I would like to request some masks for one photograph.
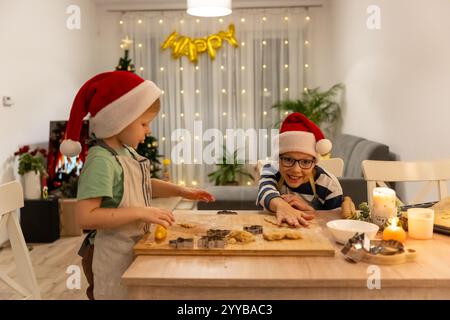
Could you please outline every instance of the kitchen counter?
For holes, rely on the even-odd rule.
[[[433,239],[424,241],[408,239],[404,245],[408,248],[414,249],[418,252],[417,261],[396,265],[371,266],[365,263],[352,264],[346,261],[340,251],[342,247],[331,240],[336,250],[335,257],[318,257],[206,256],[138,256],[122,277],[122,281],[128,287],[129,299],[307,299],[450,299],[450,237],[434,233]],[[320,212],[316,218],[328,238],[333,239],[325,225],[327,221],[339,218],[336,213]],[[377,287],[376,274],[380,274],[379,288],[368,289],[368,284]]]

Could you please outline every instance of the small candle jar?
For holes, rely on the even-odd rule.
[[[417,239],[421,239],[425,240],[427,239],[431,239],[433,235],[434,215],[434,210],[427,208],[412,208],[407,210],[408,220],[408,233],[411,238]]]
[[[394,190],[388,188],[380,187],[378,188],[374,188],[373,193],[371,216],[372,222],[376,224],[381,227],[385,225],[389,218],[396,217],[397,213],[396,200],[396,194]]]
[[[406,233],[401,226],[398,226],[398,221],[399,221],[397,217],[395,217],[391,219],[391,221],[390,225],[385,228],[383,232],[383,240],[394,240],[398,241],[402,243],[406,240]]]

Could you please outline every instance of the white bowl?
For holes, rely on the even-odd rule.
[[[365,233],[371,240],[375,238],[375,236],[379,229],[379,227],[375,224],[363,221],[346,219],[339,220],[335,220],[327,222],[327,226],[330,230],[336,241],[337,242],[345,245],[348,241],[351,238],[357,233]]]

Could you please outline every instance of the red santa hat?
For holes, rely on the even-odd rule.
[[[310,120],[303,114],[298,112],[297,112],[295,112],[286,117],[281,126],[279,135],[274,138],[274,145],[273,156],[274,160],[278,160],[279,155],[288,152],[301,152],[317,158],[318,155],[326,155],[331,151],[332,147],[331,141],[325,138],[319,127]]]
[[[65,138],[60,147],[61,154],[71,157],[78,155],[81,151],[81,145],[79,142],[83,120],[87,114],[90,114],[90,128],[97,138],[107,138],[115,135],[119,133],[146,111],[161,95],[161,90],[152,82],[144,79],[130,72],[124,71],[113,71],[100,74],[87,81],[81,88],[77,94],[73,103],[65,134]]]

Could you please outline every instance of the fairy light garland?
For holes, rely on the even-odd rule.
[[[312,68],[309,60],[309,51],[311,47],[311,43],[308,37],[309,33],[309,26],[312,20],[307,8],[306,7],[305,26],[303,30],[304,44],[303,82],[304,86],[303,91],[308,93],[308,80],[309,76],[308,72]],[[267,39],[264,39],[260,42],[264,50],[268,46],[269,48]],[[271,67],[264,62],[261,66],[261,71],[263,72]],[[281,65],[285,72],[289,72],[289,64],[287,63]],[[265,15],[260,18],[261,23],[267,23],[269,19]],[[281,18],[284,23],[289,23],[290,19],[288,15]],[[144,24],[143,18],[139,18],[135,21],[139,26]],[[246,89],[242,88],[238,91],[243,97],[247,93]],[[287,86],[281,89],[284,94],[289,94],[289,87]],[[118,23],[123,27],[127,23],[122,17]],[[162,18],[157,21],[159,25],[163,25],[166,21]],[[166,69],[164,66],[159,66],[159,72],[164,73]],[[246,66],[241,64],[240,68],[241,72],[246,72]],[[263,91],[266,96],[269,91],[268,87],[263,87]],[[121,47],[123,49],[131,44],[122,42]],[[143,43],[138,43],[137,48],[141,49],[145,48]],[[240,17],[240,23],[246,23],[246,17]],[[221,94],[227,95],[226,87],[221,89]],[[283,43],[287,47],[289,44],[289,40],[284,38]],[[164,135],[161,139],[164,142],[171,143]],[[186,180],[179,180],[179,185],[186,185]],[[219,65],[220,70],[224,72],[226,69],[224,65]],[[146,69],[142,65],[138,70],[142,73]],[[190,182],[192,186],[196,186],[198,182],[194,180]],[[247,42],[241,41],[240,43],[241,47],[245,47]],[[232,116],[223,111],[222,116],[225,117]],[[217,21],[222,24],[225,20],[220,17]],[[197,71],[201,68],[196,64],[193,70]],[[196,95],[200,95],[201,91],[199,89],[195,89]],[[199,119],[200,113],[195,111],[195,117]],[[181,25],[185,23],[185,19],[180,19],[179,22]],[[179,67],[179,72],[185,72],[184,67]],[[281,111],[284,116],[288,115],[289,111]],[[166,114],[162,113],[161,116],[162,119],[167,119]],[[197,24],[202,21],[198,18],[194,20]],[[263,116],[267,116],[269,112],[263,111]],[[179,90],[180,95],[184,95],[184,90]],[[246,118],[246,113],[241,113],[242,118]],[[180,117],[184,118],[184,113],[180,113]],[[246,185],[252,185],[249,180]],[[183,165],[184,161],[182,158],[181,162]],[[162,95],[164,95],[164,90],[162,90]],[[224,135],[224,139],[227,139],[226,135]]]

